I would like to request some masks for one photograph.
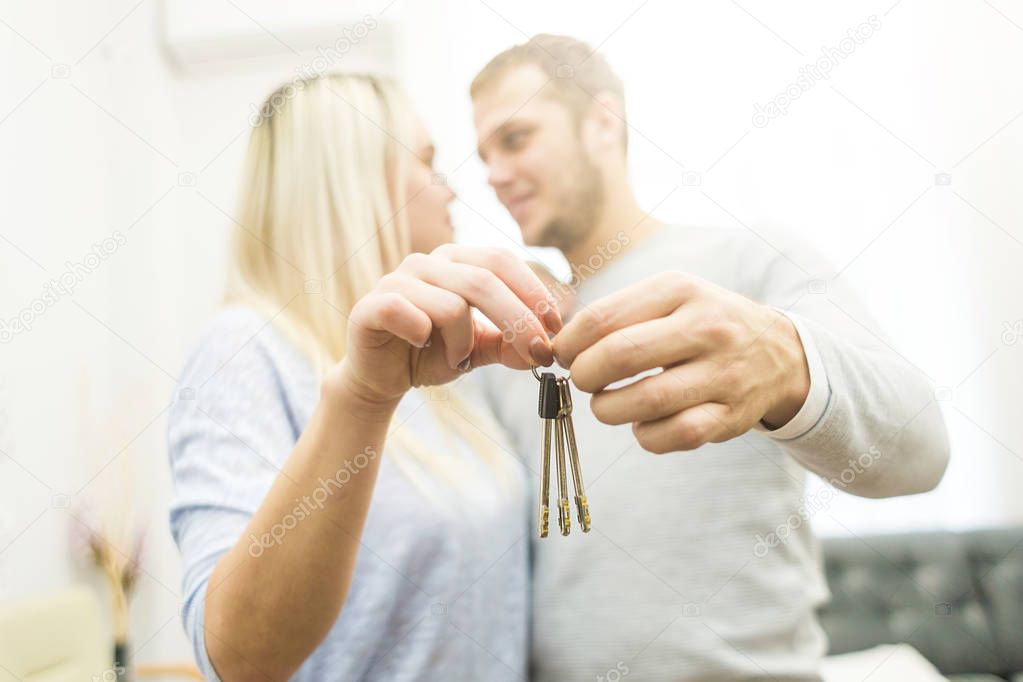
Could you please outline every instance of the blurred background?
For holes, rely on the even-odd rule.
[[[129,627],[133,658],[139,661],[186,661],[192,656],[179,622],[181,567],[166,525],[170,483],[165,447],[166,413],[187,346],[220,301],[240,165],[255,111],[277,84],[331,70],[384,70],[401,80],[436,140],[439,172],[459,195],[452,208],[459,241],[522,248],[515,224],[493,197],[476,152],[468,85],[475,72],[495,53],[540,32],[572,33],[604,53],[626,84],[633,180],[644,207],[670,222],[746,227],[794,259],[807,246],[826,254],[831,269],[812,273],[811,294],[825,297],[836,278],[851,283],[876,316],[878,333],[932,378],[954,443],[952,462],[941,487],[927,495],[878,502],[839,495],[811,515],[814,526],[828,536],[1013,525],[1023,522],[1023,425],[1019,408],[1023,375],[1023,120],[1023,8],[1006,0],[890,0],[853,3],[686,2],[647,0],[612,3],[458,0],[335,2],[316,0],[112,0],[89,2],[0,3],[0,498],[0,601],[33,596],[85,581],[106,595],[103,574],[90,566],[85,547],[91,531],[123,537],[126,554],[146,534]],[[568,268],[550,252],[532,252],[563,276]]]

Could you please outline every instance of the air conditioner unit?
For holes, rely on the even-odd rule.
[[[401,10],[400,0],[388,5],[382,1],[274,0],[164,0],[162,16],[162,29],[165,52],[172,63],[185,70],[216,68],[252,61],[288,63],[294,66],[307,65],[309,71],[343,70],[394,73],[397,65],[397,36]]]

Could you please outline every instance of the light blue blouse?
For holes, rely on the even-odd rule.
[[[400,403],[394,423],[441,456],[461,456],[480,478],[478,500],[442,488],[440,497],[425,494],[394,461],[394,446],[386,446],[357,561],[353,583],[341,614],[325,639],[295,675],[293,680],[519,680],[525,678],[528,654],[530,513],[526,498],[528,469],[511,452],[500,434],[489,434],[513,463],[513,485],[502,493],[494,472],[459,440],[454,441],[461,452],[451,452],[452,440],[441,433],[425,397],[414,390]],[[183,624],[194,648],[196,660],[209,679],[218,679],[206,654],[203,622],[206,585],[217,560],[238,541],[306,424],[318,400],[318,385],[311,366],[271,323],[251,308],[226,308],[210,324],[186,362],[169,417],[169,457],[175,488],[169,523],[183,560]],[[455,387],[481,411],[487,409],[471,372]],[[250,556],[256,562],[266,538],[250,540]],[[281,619],[302,618],[299,612],[280,613]]]

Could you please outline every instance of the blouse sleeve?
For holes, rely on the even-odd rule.
[[[274,481],[298,437],[275,363],[260,335],[267,332],[268,325],[256,312],[243,310],[221,313],[189,356],[175,393],[169,415],[168,446],[173,489],[169,523],[183,563],[183,623],[197,662],[207,679],[220,681],[207,655],[206,642],[218,634],[204,630],[204,611],[208,580],[219,558],[237,542]],[[249,554],[256,559],[273,540],[270,536],[248,539]]]

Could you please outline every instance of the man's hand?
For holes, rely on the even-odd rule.
[[[810,387],[809,369],[797,331],[789,319],[774,310],[694,276],[665,271],[580,309],[554,340],[554,352],[560,364],[570,370],[573,383],[582,390],[594,394],[590,405],[597,419],[608,424],[631,424],[641,446],[654,453],[694,449],[708,442],[721,442],[740,436],[762,420],[771,428],[779,428],[795,416],[805,401]],[[664,371],[613,390],[606,386],[655,367]]]

